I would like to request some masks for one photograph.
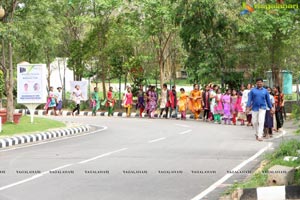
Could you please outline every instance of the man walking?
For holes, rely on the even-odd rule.
[[[252,110],[252,123],[254,128],[256,132],[256,138],[258,141],[262,141],[264,127],[265,115],[267,107],[267,105],[270,109],[272,114],[273,112],[274,114],[274,109],[272,106],[270,99],[269,92],[264,88],[263,87],[263,79],[257,77],[256,82],[256,87],[252,89],[249,93],[246,111],[246,113],[249,113],[251,108]]]

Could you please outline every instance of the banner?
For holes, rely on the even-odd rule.
[[[47,92],[46,89],[46,65],[44,64],[21,64],[17,65],[17,103],[46,103]]]

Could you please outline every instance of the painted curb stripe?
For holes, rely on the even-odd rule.
[[[269,187],[261,187],[255,188],[243,189],[243,194],[240,199],[241,200],[283,200],[287,199],[292,200],[299,200],[300,198],[300,186],[271,186]]]
[[[68,135],[74,135],[78,133],[85,132],[89,131],[90,130],[89,126],[82,126],[78,127],[65,129],[61,129],[47,132],[42,132],[35,134],[19,136],[15,136],[10,138],[6,138],[0,139],[0,149],[3,148],[12,146],[20,144],[30,143],[39,141],[46,140],[54,138],[61,137]],[[19,112],[21,111],[23,110],[19,110]]]

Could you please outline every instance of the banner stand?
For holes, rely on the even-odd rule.
[[[36,107],[40,105],[39,103],[22,103],[29,109],[31,118],[30,122],[31,120],[31,125],[34,121],[34,114]]]

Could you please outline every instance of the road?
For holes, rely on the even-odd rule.
[[[98,126],[98,130],[90,133],[43,143],[36,145],[23,146],[19,148],[0,151],[0,200],[80,200],[84,199],[91,200],[164,200],[217,199],[226,188],[236,180],[245,178],[259,162],[259,155],[270,146],[271,142],[256,142],[253,131],[250,127],[232,126],[207,123],[200,121],[188,121],[157,119],[152,119],[93,117],[64,117],[62,118],[54,118],[62,121],[74,122]]]

